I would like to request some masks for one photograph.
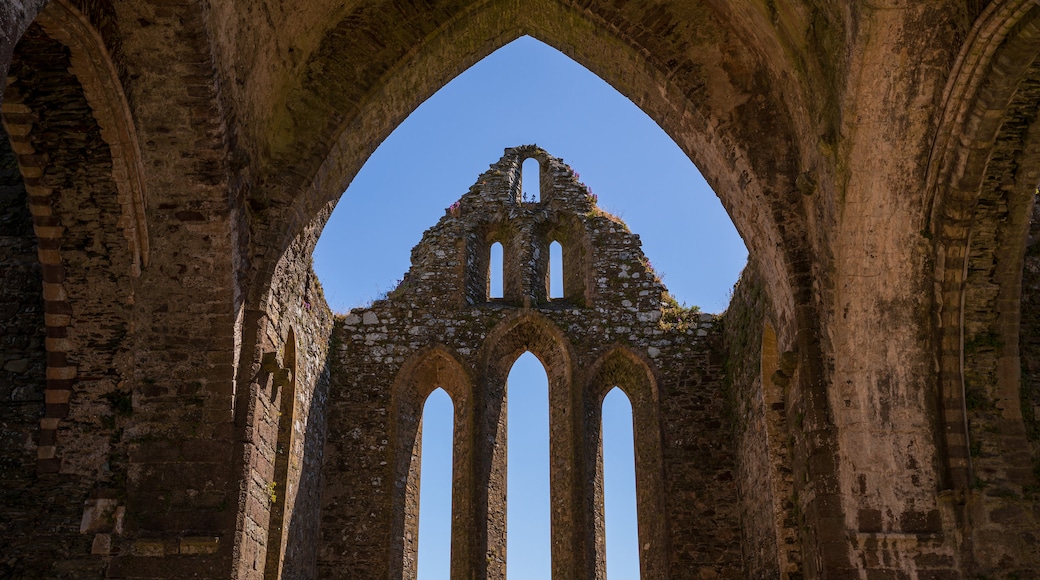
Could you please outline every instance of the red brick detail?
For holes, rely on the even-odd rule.
[[[69,403],[62,403],[60,404],[46,404],[45,409],[45,418],[56,418],[60,419],[68,416],[69,408]]]
[[[8,89],[4,95],[4,101],[0,111],[5,128],[9,135],[18,136],[22,153],[18,155],[18,163],[29,193],[29,206],[38,239],[42,278],[47,285],[61,287],[60,296],[68,295],[64,287],[65,274],[60,254],[62,228],[59,216],[53,215],[50,204],[53,194],[51,190],[41,186],[38,176],[42,175],[47,163],[46,156],[23,152],[33,148],[29,137],[32,127],[32,113],[14,90]],[[56,299],[45,289],[43,302],[45,314],[64,318],[64,324],[57,324],[49,320],[46,326],[47,377],[60,376],[64,378],[47,378],[45,392],[45,401],[68,400],[68,394],[60,394],[71,390],[75,379],[75,368],[67,364],[67,347],[68,325],[71,320],[71,307],[64,298]],[[57,447],[57,426],[45,427],[47,419],[61,419],[68,416],[70,404],[47,402],[38,442],[39,447]],[[61,457],[37,458],[37,472],[42,474],[60,472]]]
[[[37,462],[37,474],[54,474],[59,472],[61,463],[59,458],[52,458],[50,459],[39,459]]]
[[[56,445],[56,430],[50,429],[41,429],[40,434],[39,441],[39,445],[41,446]]]

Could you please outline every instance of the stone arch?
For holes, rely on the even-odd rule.
[[[69,47],[71,59],[71,72],[81,81],[84,95],[100,128],[101,135],[110,148],[112,160],[112,177],[118,189],[119,200],[123,210],[123,230],[134,259],[133,268],[136,276],[149,262],[149,243],[145,207],[146,194],[144,172],[136,129],[118,69],[101,34],[88,16],[73,6],[69,0],[52,0],[39,14],[36,21],[48,35]]]
[[[521,186],[523,201],[531,203],[541,203],[543,200],[541,196],[544,170],[542,163],[536,156],[529,156],[519,160],[522,168]],[[534,175],[529,172],[532,166],[526,163],[532,160]],[[524,184],[524,178],[527,178],[528,183]],[[534,184],[529,182],[538,181]]]
[[[537,178],[539,182],[540,197],[538,202],[544,204],[552,200],[553,182],[553,177],[548,169],[549,157],[544,150],[539,149],[535,146],[519,147],[516,149],[521,153],[518,157],[518,166],[522,168],[524,162],[530,159],[537,161],[538,173]],[[521,196],[521,185],[518,179],[517,186],[517,194]],[[532,176],[528,175],[526,177],[530,178]]]
[[[526,33],[557,48],[605,79],[653,117],[702,170],[730,213],[753,253],[759,254],[785,313],[792,314],[794,295],[791,286],[808,282],[788,271],[792,264],[809,268],[799,194],[793,184],[801,160],[789,117],[782,113],[793,100],[772,93],[777,85],[766,82],[773,70],[758,60],[764,53],[744,44],[748,39],[733,31],[713,8],[699,5],[692,9],[714,32],[703,63],[668,59],[665,47],[651,46],[653,35],[638,34],[638,23],[631,28],[606,26],[607,14],[575,9],[547,0],[535,6],[493,2],[423,22],[422,40],[399,54],[387,49],[374,54],[370,70],[344,70],[334,56],[355,50],[367,51],[362,38],[349,32],[369,16],[360,14],[345,18],[328,32],[307,66],[329,73],[297,80],[297,85],[284,91],[285,99],[315,103],[307,118],[291,119],[293,108],[279,103],[271,114],[270,127],[311,126],[328,138],[313,139],[314,133],[304,129],[305,141],[291,134],[279,134],[277,147],[272,149],[268,170],[294,166],[306,184],[300,196],[297,182],[269,185],[265,200],[293,205],[294,209],[284,212],[292,221],[271,231],[277,236],[258,240],[254,251],[278,253],[326,205],[334,203],[373,149],[413,108],[463,70],[510,41]],[[392,22],[373,22],[373,34],[388,38],[409,37],[417,31],[397,33],[392,27],[415,21],[409,12]],[[723,95],[750,95],[746,104],[738,104]],[[334,108],[317,106],[317,101],[342,103]],[[722,61],[739,73],[723,73]],[[268,264],[256,275],[266,279]]]
[[[35,462],[36,484],[43,494],[36,500],[64,522],[81,522],[54,528],[54,540],[71,547],[97,541],[93,555],[110,556],[112,534],[122,532],[129,453],[123,431],[132,421],[134,402],[131,383],[134,368],[127,335],[132,327],[128,304],[132,302],[135,262],[125,214],[127,201],[116,185],[115,161],[90,92],[98,78],[76,61],[90,50],[107,54],[95,29],[87,21],[65,22],[60,17],[79,14],[67,5],[51,5],[26,28],[13,50],[0,114],[5,128],[3,134],[15,156],[28,203],[24,206],[31,225],[42,307],[38,310],[45,336],[37,357],[43,359],[42,402],[33,401],[32,422],[17,425]],[[52,574],[52,558],[34,564],[31,549],[19,565]],[[74,548],[70,561],[89,558],[91,551]]]
[[[581,477],[568,467],[577,464],[578,435],[581,431],[579,405],[572,388],[574,378],[573,353],[567,339],[553,323],[536,313],[521,312],[504,320],[489,332],[478,357],[481,362],[476,400],[486,401],[478,409],[477,426],[481,435],[477,440],[477,487],[481,496],[476,505],[478,512],[474,521],[486,522],[487,535],[482,540],[477,554],[487,554],[487,576],[498,577],[505,575],[505,510],[490,510],[490,506],[505,506],[507,446],[501,442],[506,440],[506,382],[513,364],[525,351],[534,354],[545,368],[549,383],[550,429],[550,488],[553,576],[567,577],[579,570],[587,549],[577,524],[579,515],[575,510],[581,491]]]
[[[124,363],[97,361],[91,342],[109,340],[75,327],[75,320],[106,319],[111,330],[129,323],[117,296],[129,294],[131,285],[125,276],[137,277],[148,258],[148,244],[144,213],[144,182],[136,134],[119,74],[104,39],[89,17],[64,0],[50,2],[38,15],[15,48],[13,62],[27,78],[16,78],[5,90],[2,118],[29,192],[29,206],[40,247],[47,335],[47,407],[41,421],[38,470],[49,474],[63,469],[56,436],[62,419],[68,417],[74,384],[81,381],[100,384],[103,397],[116,397],[128,415],[131,396],[118,390],[130,372]],[[103,256],[100,261],[77,254],[71,262],[62,252],[63,245],[78,245],[80,238],[95,239],[93,253]],[[61,142],[66,132],[85,134],[90,160],[72,150],[77,148]],[[78,219],[80,209],[96,208],[103,217],[95,223]],[[126,248],[113,248],[108,238],[118,231]],[[70,128],[67,121],[70,110],[80,114],[79,125]],[[96,362],[95,366],[77,370],[76,359]],[[102,277],[116,292],[94,287]]]
[[[817,137],[834,138],[835,127],[823,128],[808,118],[811,107],[838,107],[837,102],[806,104],[799,78],[782,57],[785,41],[776,37],[768,22],[756,20],[751,31],[730,24],[728,8],[691,2],[685,23],[704,27],[703,38],[703,50],[677,49],[658,40],[666,37],[649,31],[654,25],[617,7],[574,7],[552,0],[537,0],[534,5],[495,1],[470,7],[421,14],[415,6],[395,6],[395,11],[344,11],[328,30],[312,39],[315,48],[276,92],[280,99],[257,115],[267,134],[257,134],[255,187],[247,201],[254,209],[250,289],[270,293],[272,268],[307,229],[319,233],[337,200],[378,144],[422,102],[465,69],[525,33],[554,47],[608,82],[655,120],[693,161],[720,198],[761,269],[778,319],[793,327],[803,364],[799,385],[813,407],[808,414],[820,429],[806,455],[837,457],[837,441],[827,397],[820,308],[830,283],[813,283],[832,274],[826,263],[834,248],[824,248],[826,235],[814,233],[806,213],[818,182],[824,195],[833,178]],[[808,496],[821,505],[839,493],[831,473],[815,472],[819,494]],[[468,298],[479,303],[485,294],[483,277],[470,277]],[[366,55],[350,62],[365,62],[363,67],[348,66],[343,54]],[[832,120],[841,116],[832,110],[811,112]],[[376,38],[396,38],[394,46],[371,41]],[[814,531],[806,542],[815,545],[821,541]],[[811,63],[809,76],[820,72]],[[839,556],[832,565],[846,565]]]
[[[514,229],[510,227],[504,216],[497,216],[501,219],[481,224],[467,239],[465,245],[465,298],[470,305],[482,304],[494,301],[512,304],[520,304],[522,293],[522,260],[518,260],[522,243]],[[491,256],[492,247],[497,243],[501,246],[501,262],[493,266]],[[493,296],[491,291],[492,279],[497,279],[500,285],[501,296]]]
[[[431,393],[439,387],[451,397],[454,411],[453,476],[453,513],[464,514],[462,518],[453,518],[451,567],[453,576],[471,565],[470,546],[479,530],[467,515],[474,513],[471,504],[474,491],[472,474],[473,416],[471,401],[473,386],[472,374],[448,348],[436,345],[413,355],[400,369],[392,389],[392,413],[390,430],[393,446],[394,481],[390,551],[391,556],[390,569],[392,578],[416,578],[417,571],[421,427],[424,404]]]
[[[481,243],[477,250],[479,253],[478,262],[483,265],[479,270],[478,276],[482,281],[484,299],[480,301],[499,300],[509,304],[518,304],[522,302],[523,288],[523,274],[522,247],[523,241],[509,224],[504,222],[497,222],[485,225],[485,232],[481,237]],[[497,243],[501,245],[501,263],[496,265],[501,269],[495,272],[491,272],[491,247]],[[501,285],[501,296],[492,297],[490,292],[491,276],[498,277]]]
[[[666,509],[660,420],[658,416],[659,398],[655,376],[647,362],[626,347],[616,346],[604,354],[593,364],[588,373],[585,412],[586,419],[585,458],[595,478],[587,478],[587,498],[593,499],[593,505],[585,507],[593,514],[594,524],[585,530],[585,534],[593,534],[596,548],[596,577],[605,576],[604,511],[603,507],[602,406],[605,397],[615,386],[623,391],[632,405],[636,469],[636,494],[639,535],[641,579],[667,578],[669,574],[668,556],[670,552],[666,518],[660,517]]]
[[[965,324],[971,317],[966,308],[969,263],[983,230],[990,229],[982,251],[992,257],[1001,256],[1004,283],[996,282],[1000,299],[994,305],[1004,320],[1015,320],[1018,315],[1018,296],[1029,204],[1036,186],[1037,155],[1021,155],[1035,149],[1038,138],[1035,130],[1028,130],[1036,116],[1021,107],[1034,103],[1028,84],[1038,77],[1037,58],[1040,54],[1040,9],[1032,2],[1017,1],[989,6],[973,28],[969,42],[964,46],[946,91],[946,105],[933,155],[928,187],[934,197],[930,228],[935,237],[939,343],[942,442],[945,449],[947,486],[962,493],[972,487],[973,473],[965,405],[964,362]],[[1006,204],[1011,222],[1000,226],[1004,212],[980,210],[979,204]],[[1003,338],[1007,348],[1017,351],[1017,321],[1000,332],[1016,333]]]
[[[1027,250],[1038,230],[1031,228],[1035,194],[1040,177],[1040,129],[1036,107],[1040,94],[1040,8],[1034,2],[991,3],[979,18],[959,56],[945,93],[945,107],[933,153],[928,185],[933,198],[930,231],[934,236],[936,273],[939,439],[945,478],[945,497],[962,515],[964,564],[980,572],[1004,570],[1003,554],[1020,548],[1003,541],[995,542],[987,532],[998,510],[1016,510],[1020,490],[1037,483],[1035,474],[1021,467],[1037,462],[1035,443],[1028,442],[1022,402],[1022,334],[1036,327],[1035,316],[1023,307],[1023,275]]]
[[[592,253],[589,237],[580,221],[572,216],[562,216],[558,221],[546,224],[538,240],[541,252],[545,259],[541,262],[544,266],[539,274],[545,279],[545,295],[548,300],[549,272],[548,272],[550,245],[554,241],[560,243],[562,251],[562,263],[555,266],[563,268],[563,285],[562,300],[567,303],[576,305],[589,306],[593,299],[592,291],[595,286],[591,280],[590,262]],[[543,198],[547,192],[543,187]]]

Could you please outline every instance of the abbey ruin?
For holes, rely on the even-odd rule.
[[[1040,577],[1040,210],[1034,202],[1040,177],[1040,4],[1032,0],[877,0],[439,1],[9,0],[0,4],[0,274],[0,578],[411,578],[415,569],[415,444],[422,401],[435,386],[450,393],[456,412],[452,577],[503,578],[500,422],[506,372],[527,349],[545,362],[551,384],[554,578],[603,578],[597,405],[606,388],[620,386],[633,401],[641,563],[644,578],[804,578],[927,579]],[[677,311],[642,257],[636,236],[596,207],[564,164],[536,147],[512,147],[424,237],[402,286],[369,309],[334,318],[309,263],[312,250],[335,203],[376,146],[421,103],[475,62],[524,34],[551,45],[610,83],[657,122],[700,169],[723,203],[750,251],[749,263],[725,313],[705,318]],[[537,204],[518,199],[518,165],[529,156],[539,160],[543,197]],[[545,243],[564,246],[564,296],[547,296]],[[503,296],[488,295],[488,246],[504,248]]]
[[[328,422],[321,529],[347,530],[328,539],[328,556],[319,557],[319,577],[334,577],[365,562],[378,563],[363,577],[414,577],[418,518],[418,429],[424,401],[434,388],[446,389],[456,408],[452,565],[455,577],[505,577],[506,381],[515,360],[527,350],[539,357],[548,372],[553,575],[562,578],[603,578],[605,562],[600,416],[602,398],[616,385],[626,393],[633,405],[641,567],[646,578],[685,575],[707,562],[725,576],[741,573],[734,452],[725,406],[719,337],[711,333],[713,318],[683,309],[671,299],[624,223],[599,209],[590,193],[565,163],[531,146],[508,149],[412,251],[412,269],[386,299],[350,313],[333,329]],[[540,201],[522,201],[521,178],[540,179]],[[550,298],[548,269],[563,267],[563,296]],[[502,272],[490,271],[489,249],[495,242],[503,245]],[[523,160],[537,158],[541,175],[521,175]],[[562,245],[562,264],[551,264],[549,246],[554,240]],[[502,297],[488,294],[491,276],[502,276]]]

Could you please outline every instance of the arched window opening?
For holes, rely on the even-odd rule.
[[[561,299],[565,297],[564,286],[564,272],[563,249],[561,244],[557,241],[553,241],[550,245],[549,262],[549,295],[550,299]]]
[[[290,458],[293,454],[294,439],[293,435],[295,412],[296,382],[296,341],[294,331],[290,329],[286,338],[281,368],[272,375],[273,390],[272,396],[278,410],[277,435],[274,462],[274,475],[270,492],[271,501],[269,519],[266,562],[264,577],[274,579],[281,578],[281,573],[285,518],[288,512],[287,507],[294,498],[290,496],[289,483]]]
[[[490,251],[489,270],[489,291],[488,295],[490,299],[500,299],[504,297],[503,288],[504,269],[503,248],[501,242],[496,242],[491,245]]]
[[[630,400],[620,388],[615,387],[605,397],[602,404],[602,440],[603,450],[605,531],[607,579],[617,579],[640,578],[639,545],[637,516],[633,413]]]
[[[523,161],[521,171],[522,197],[523,201],[537,203],[541,202],[540,173],[540,164],[535,158],[529,158]]]
[[[548,379],[541,362],[528,351],[516,361],[510,372],[507,383],[507,576],[507,578],[551,578],[550,474],[549,413]]]
[[[438,388],[430,394],[425,403],[421,423],[421,458],[419,496],[418,569],[417,580],[447,580],[450,576],[452,501],[452,483],[454,411],[452,398],[442,389]]]

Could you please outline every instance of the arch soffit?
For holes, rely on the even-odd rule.
[[[1028,69],[1040,54],[1040,9],[1034,0],[1013,0],[990,3],[975,23],[955,62],[953,72],[944,91],[944,105],[929,165],[927,188],[933,198],[931,228],[941,236],[945,224],[965,218],[962,205],[975,197],[984,177],[989,156],[1004,123],[1003,115],[992,115],[993,111],[1006,109]]]
[[[573,354],[570,343],[559,328],[541,314],[530,312],[522,312],[499,323],[488,334],[481,348],[479,359],[488,376],[505,381],[516,360],[525,352],[530,352],[536,356],[543,365],[551,385],[554,380],[569,382],[573,376]]]
[[[600,405],[608,393],[616,387],[622,390],[631,403],[641,399],[654,401],[658,400],[657,383],[652,367],[640,356],[628,348],[620,345],[612,348],[601,356],[590,368],[588,375],[588,391]]]
[[[133,274],[138,275],[142,266],[148,265],[149,245],[145,208],[146,188],[138,138],[128,102],[116,67],[101,35],[88,18],[67,0],[51,0],[35,19],[47,35],[68,47],[70,51],[71,72],[80,82],[86,99],[99,126],[102,139],[109,145],[112,159],[112,178],[116,185],[124,219],[124,234],[133,257]]]
[[[413,386],[416,390],[412,393],[421,404],[436,388],[441,388],[457,403],[473,386],[473,375],[456,354],[446,347],[438,344],[413,354],[404,364],[397,375],[393,389],[394,395],[403,395]]]
[[[991,3],[977,20],[959,55],[944,94],[944,108],[930,162],[927,190],[933,197],[930,226],[935,234],[937,300],[940,309],[937,323],[942,337],[938,343],[941,370],[940,385],[945,407],[947,468],[951,486],[964,488],[970,485],[971,459],[965,439],[967,428],[962,370],[965,282],[972,232],[979,220],[992,220],[993,215],[976,213],[975,208],[991,169],[992,156],[1000,143],[1019,129],[1007,127],[1006,114],[1015,108],[1016,93],[1040,58],[1040,7],[1032,0],[1012,0],[1004,3]],[[1024,149],[1035,150],[1040,139],[1034,119],[1033,124],[1022,136]],[[1038,160],[1024,159],[1014,175],[1038,170]],[[1021,220],[1009,219],[996,228],[1014,227]],[[1027,186],[1032,191],[1036,183]]]
[[[695,162],[718,194],[752,252],[762,256],[764,264],[779,264],[774,287],[791,301],[788,276],[781,271],[789,248],[806,244],[801,206],[779,196],[797,193],[793,185],[799,160],[787,96],[774,93],[766,66],[759,64],[759,52],[719,21],[714,10],[698,5],[709,22],[695,25],[715,27],[709,41],[697,35],[704,31],[684,31],[687,37],[659,39],[633,22],[622,32],[595,13],[574,11],[554,0],[540,0],[538,7],[493,1],[459,11],[400,54],[382,54],[370,67],[382,73],[363,90],[355,88],[345,97],[337,89],[351,74],[335,57],[335,44],[344,31],[329,31],[323,47],[311,55],[310,69],[325,71],[318,77],[306,79],[285,98],[303,103],[303,107],[281,107],[285,111],[312,108],[322,112],[303,119],[282,119],[271,126],[292,126],[315,145],[301,145],[302,138],[282,135],[280,149],[273,148],[269,165],[260,170],[281,175],[266,179],[276,191],[269,191],[270,199],[295,206],[291,212],[269,212],[269,216],[288,215],[291,222],[270,229],[276,237],[258,241],[258,252],[280,252],[316,217],[323,219],[377,145],[426,99],[461,72],[514,39],[526,34],[548,43],[604,79],[652,117]],[[272,260],[265,260],[261,280],[269,280]],[[309,181],[302,194],[292,180]],[[668,41],[683,47],[683,53],[666,45]],[[330,135],[325,139],[311,139],[316,134]],[[656,42],[658,46],[643,46],[641,42]],[[690,45],[702,42],[704,51]],[[310,159],[288,159],[293,155]]]
[[[131,257],[131,274],[139,276],[142,266],[147,266],[149,250],[144,200],[145,191],[139,144],[123,85],[104,38],[89,17],[66,0],[52,0],[39,3],[40,9],[31,24],[38,24],[45,35],[69,49],[69,71],[79,82],[82,93],[98,126],[101,138],[109,145],[112,164],[112,176],[122,210],[123,231]],[[32,132],[32,122],[21,119],[12,123],[12,117],[19,116],[25,119],[30,110],[22,103],[3,102],[3,120],[9,134],[24,137]],[[75,367],[48,363],[47,376],[62,377],[59,381],[76,377]],[[42,265],[63,267],[64,261],[60,252],[47,252],[40,255]],[[67,303],[66,282],[47,283],[56,287],[54,300],[45,299],[45,303]],[[42,430],[49,431],[57,429],[51,421],[67,417],[68,409],[42,419]],[[48,341],[48,362],[53,353],[58,360],[64,360],[66,346]],[[66,313],[48,320],[48,327],[60,328],[72,324]],[[46,160],[46,151],[36,152],[31,145],[26,150],[23,143],[15,153]],[[62,229],[46,228],[43,232],[37,228],[37,236],[60,240]],[[58,469],[54,465],[42,466],[49,457],[40,454],[41,470]],[[46,391],[61,390],[48,385]],[[30,211],[36,213],[36,207],[30,204]],[[7,88],[5,81],[0,86]]]
[[[960,297],[964,289],[965,263],[968,259],[971,233],[977,220],[994,218],[981,216],[974,209],[990,170],[991,155],[1004,136],[1018,130],[1007,126],[1006,113],[1015,107],[1015,98],[1022,81],[1035,71],[1040,54],[1040,7],[1032,0],[1014,0],[1010,2],[990,4],[976,23],[958,58],[953,75],[947,85],[944,110],[930,165],[927,188],[933,196],[930,226],[936,237],[936,279],[941,283],[937,290],[941,310],[939,324],[950,337],[959,333],[962,306]],[[1040,137],[1034,119],[1033,126],[1023,134],[1023,148],[1033,151],[1039,145]],[[1016,175],[1040,170],[1040,161],[1029,156],[1018,164]],[[997,227],[1016,227],[1017,221],[1013,219]],[[951,370],[960,364],[952,360],[948,365]],[[944,353],[959,357],[959,351]],[[1036,183],[1027,185],[1030,194]]]

